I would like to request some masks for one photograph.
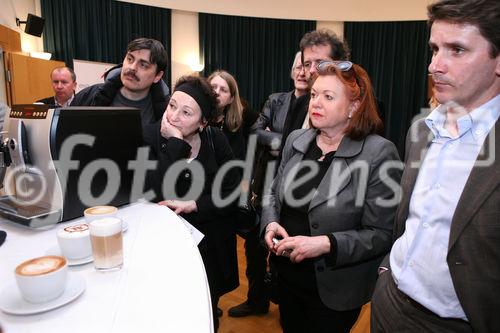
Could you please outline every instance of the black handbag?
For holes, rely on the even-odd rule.
[[[234,227],[239,235],[245,238],[252,231],[258,228],[260,221],[255,209],[254,205],[252,204],[250,195],[251,195],[249,188],[248,190],[247,197],[244,204],[240,204],[236,213],[235,223]],[[216,159],[217,164],[221,167],[221,162],[217,156],[213,141],[211,128],[208,125],[205,130],[212,150]]]
[[[255,160],[253,168],[253,178],[251,186],[252,195],[251,202],[258,214],[260,215],[262,208],[262,198],[265,191],[264,185],[266,174],[268,168],[268,164],[276,159],[276,157],[272,156],[269,147],[259,144],[258,143],[255,155]]]

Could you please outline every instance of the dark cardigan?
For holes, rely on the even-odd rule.
[[[201,144],[199,153],[195,160],[200,163],[204,170],[203,190],[200,196],[196,198],[188,198],[184,200],[195,200],[199,211],[188,214],[181,214],[185,219],[203,233],[205,237],[199,245],[200,252],[204,262],[212,294],[216,293],[217,297],[234,289],[239,285],[235,231],[232,219],[232,214],[237,208],[237,200],[228,205],[218,208],[213,201],[212,194],[213,182],[220,167],[226,162],[235,159],[231,149],[223,133],[215,128],[211,128],[211,133],[213,144],[212,148],[206,130],[200,132]],[[159,135],[156,148],[159,164],[157,169],[156,192],[159,199],[172,199],[172,197],[164,198],[160,191],[165,173],[173,163],[186,159],[189,155],[191,147],[186,141],[175,138],[166,139]],[[199,184],[201,180],[199,176],[184,169],[175,179],[169,179],[164,182],[174,188],[178,196],[183,197],[189,189],[192,182]],[[238,187],[241,179],[241,171],[234,168],[227,173],[222,182],[221,189],[221,197],[224,198]]]

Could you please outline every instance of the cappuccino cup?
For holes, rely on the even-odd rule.
[[[54,256],[50,255],[31,259],[24,262],[18,265],[15,270],[16,282],[22,296],[25,300],[31,303],[42,303],[50,301],[62,295],[66,287],[67,277],[67,261],[65,257],[59,256]]]
[[[89,227],[87,223],[81,223],[64,227],[58,230],[57,234],[57,238],[60,249],[63,256],[70,260],[80,259],[89,257],[92,253],[89,230]]]
[[[107,217],[116,217],[118,209],[116,207],[112,206],[94,206],[84,210],[84,214],[86,222],[89,223],[94,220],[101,219]]]
[[[115,217],[107,217],[91,221],[89,224],[90,237],[92,246],[92,253],[94,260],[94,265],[97,270],[103,271],[122,268],[123,262],[123,249],[122,226],[122,220]]]

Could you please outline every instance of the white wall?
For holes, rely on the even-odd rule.
[[[312,20],[321,21],[390,21],[413,20],[426,20],[426,6],[432,0],[309,0],[193,0],[119,0],[129,2],[186,11],[245,16]]]
[[[41,15],[40,4],[40,0],[0,0],[0,24],[1,24],[21,33],[21,44],[22,50],[26,52],[37,51],[43,51],[43,42],[42,38],[29,35],[23,32],[25,26],[23,23],[20,28],[16,26],[16,17],[22,21],[26,20],[28,13],[34,14],[39,16]]]
[[[329,29],[335,32],[339,37],[343,37],[344,33],[344,22],[324,21],[317,21],[317,29],[321,29],[324,28]]]
[[[192,66],[199,64],[199,46],[198,13],[174,10],[172,10],[171,23],[172,48],[171,52],[172,58],[171,62],[172,66],[170,70],[172,71],[172,81],[171,88],[173,85],[180,76],[193,72]]]

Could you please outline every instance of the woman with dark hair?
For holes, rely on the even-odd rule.
[[[215,114],[216,100],[211,88],[205,78],[193,76],[179,78],[163,117],[156,152],[159,158],[157,193],[163,200],[159,203],[168,207],[181,216],[202,232],[205,236],[198,246],[204,263],[210,288],[215,331],[218,327],[218,319],[215,314],[219,297],[237,287],[239,283],[236,250],[236,237],[230,216],[238,206],[236,201],[229,204],[216,203],[214,198],[224,199],[239,186],[241,178],[239,169],[231,168],[223,178],[221,186],[213,186],[216,174],[222,165],[235,158],[225,136],[219,129],[206,126]],[[164,176],[174,162],[181,171],[179,177],[172,179]],[[213,191],[219,192],[214,195]]]
[[[390,248],[394,214],[398,201],[394,188],[399,183],[401,166],[396,148],[392,143],[376,134],[382,125],[376,109],[372,86],[365,70],[349,61],[329,61],[318,64],[318,73],[313,80],[309,110],[310,121],[313,128],[293,131],[287,138],[278,171],[269,195],[265,197],[261,223],[262,232],[266,245],[271,250],[277,273],[279,310],[284,332],[348,332],[357,319],[361,306],[369,301],[376,281],[378,265]]]

